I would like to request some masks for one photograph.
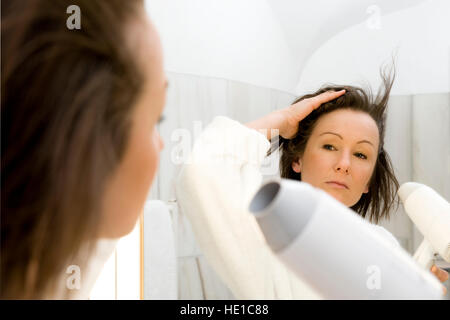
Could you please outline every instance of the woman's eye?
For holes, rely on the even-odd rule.
[[[165,116],[163,115],[162,114],[158,120],[158,124],[160,124],[165,120]]]
[[[359,153],[354,154],[358,156],[356,157],[358,157],[362,159],[367,159],[367,156],[363,155],[365,154]]]
[[[334,146],[333,146],[329,144],[326,144],[322,147],[327,150],[331,150],[335,149]],[[361,153],[355,153],[355,155],[359,158],[363,159],[367,159],[367,156]]]

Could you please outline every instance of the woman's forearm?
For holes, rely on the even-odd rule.
[[[286,118],[287,117],[283,116],[282,110],[276,110],[260,118],[247,123],[245,125],[250,128],[254,129],[258,131],[263,131],[269,141],[276,136],[281,135],[284,129],[285,125]]]

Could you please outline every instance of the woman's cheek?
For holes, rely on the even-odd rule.
[[[333,168],[333,158],[328,154],[324,154],[319,150],[307,153],[305,151],[304,159],[302,165],[302,180],[314,186],[319,188],[323,188],[326,178],[330,178],[326,176]]]
[[[149,190],[156,174],[157,168],[158,170],[160,147],[159,148],[158,136],[154,130],[151,134],[151,138],[146,141],[146,152],[142,153],[145,155],[142,160],[143,160],[142,166],[146,168],[143,170],[146,174],[141,175],[146,178],[143,184],[143,189]]]
[[[126,222],[122,220],[123,225],[129,225],[122,232],[122,234],[127,234],[131,231],[137,220],[143,208],[157,171],[159,160],[159,151],[158,140],[152,131],[150,138],[147,131],[147,135],[142,135],[139,143],[135,145],[134,159],[137,160],[131,162],[130,172],[134,172],[130,181],[128,181],[128,185],[132,187],[125,191],[127,192],[132,192],[128,194],[129,205],[128,210],[125,210],[128,221]]]
[[[358,168],[354,171],[353,178],[356,183],[357,189],[354,190],[356,202],[355,203],[359,200],[364,193],[368,184],[370,180],[373,169],[371,165],[369,165],[365,164],[365,165]]]
[[[150,170],[151,171],[150,178],[150,182],[149,180],[150,185],[150,187],[152,183],[156,174],[159,164],[160,155],[161,147],[161,141],[159,137],[159,135],[155,129],[152,135],[152,153],[151,160],[152,164]]]

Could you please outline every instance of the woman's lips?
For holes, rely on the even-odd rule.
[[[341,189],[348,189],[345,185],[332,181],[328,182],[325,182],[328,184],[333,187]]]

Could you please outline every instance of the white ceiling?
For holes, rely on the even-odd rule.
[[[403,23],[411,23],[411,29],[420,28],[427,29],[420,33],[425,37],[436,33],[432,28],[443,26],[438,24],[433,24],[433,17],[429,15],[435,10],[447,10],[450,17],[450,0],[319,0],[309,1],[287,0],[147,0],[147,11],[159,31],[163,45],[166,71],[229,79],[295,93],[301,90],[300,80],[305,81],[305,70],[311,62],[317,53],[322,51],[321,56],[322,61],[328,63],[336,57],[331,51],[324,55],[322,48],[339,37],[344,43],[347,39],[341,35],[352,36],[357,42],[369,37],[375,37],[377,46],[386,46],[384,53],[392,52],[393,47],[405,42],[402,34],[397,32],[401,28]],[[369,34],[364,25],[377,16],[383,21],[383,30]],[[378,50],[365,50],[366,65],[377,73],[379,69],[379,57],[371,57],[370,52]],[[349,61],[344,72],[350,73],[359,71]],[[329,75],[325,69],[318,75],[325,82]],[[334,42],[334,46],[328,46],[329,50],[340,51],[339,43]],[[448,72],[437,77],[446,77],[448,82]],[[420,18],[417,23],[410,18],[415,19],[419,14]],[[347,46],[345,50],[358,50]],[[360,30],[352,33],[347,30]],[[335,74],[343,71],[336,69]],[[412,37],[407,41],[415,41]],[[420,24],[413,28],[413,24]],[[355,51],[353,55],[360,54]]]
[[[425,0],[321,0],[307,1],[287,0],[267,0],[273,11],[274,15],[279,22],[284,32],[288,46],[291,50],[296,62],[296,67],[299,79],[308,60],[314,52],[330,39],[346,29],[363,22],[378,9],[381,16],[409,8],[425,1]]]

